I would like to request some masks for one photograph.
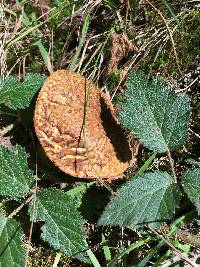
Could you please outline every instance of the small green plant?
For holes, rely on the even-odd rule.
[[[184,145],[188,137],[188,125],[191,111],[189,97],[184,93],[176,94],[166,86],[159,79],[151,81],[142,72],[130,72],[124,99],[118,117],[124,127],[129,129],[141,142],[144,146],[155,153],[143,164],[138,171],[130,176],[111,198],[105,209],[100,215],[97,224],[101,226],[122,226],[131,229],[142,229],[146,226],[153,230],[167,222],[173,221],[176,208],[180,207],[180,200],[186,194],[196,208],[198,215],[200,214],[200,203],[199,199],[200,189],[200,168],[189,168],[182,174],[177,171],[170,152],[177,150]],[[19,207],[6,216],[2,211],[0,218],[0,245],[0,266],[23,266],[27,259],[22,239],[24,234],[23,219],[18,215],[23,206],[28,206],[27,212],[32,222],[41,222],[41,239],[46,242],[54,249],[68,256],[98,266],[102,266],[87,242],[87,232],[84,227],[86,220],[82,217],[80,207],[88,189],[92,190],[95,182],[83,183],[77,186],[74,182],[73,188],[63,190],[50,187],[37,186],[38,179],[43,179],[31,170],[27,162],[28,154],[22,146],[18,144],[8,148],[0,145],[0,194],[7,204],[13,199]],[[0,82],[0,103],[14,111],[27,108],[34,96],[42,85],[45,77],[36,74],[27,76],[23,83],[10,76]],[[137,242],[133,242],[129,247],[113,255],[105,236],[102,235],[102,251],[108,267],[116,266],[117,262],[131,252],[142,248],[153,240],[148,236]],[[156,170],[147,171],[158,154],[167,155],[169,162],[168,171]],[[138,266],[147,266],[148,261],[165,243],[161,240],[157,247],[142,259],[143,265],[138,262]],[[178,223],[176,221],[171,226],[169,237],[174,233]],[[90,209],[91,205],[88,200],[85,209]],[[170,255],[166,254],[162,258],[165,259]],[[178,242],[175,246],[182,248]]]

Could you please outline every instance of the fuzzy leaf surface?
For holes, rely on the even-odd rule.
[[[184,191],[186,192],[189,198],[197,208],[198,215],[200,215],[200,168],[192,168],[194,169],[190,169],[185,172],[182,177],[182,183]]]
[[[21,240],[23,233],[21,228],[18,222],[13,219],[9,219],[3,216],[0,216],[0,267],[7,267],[5,266],[14,267],[23,267],[24,265],[25,257],[25,253],[22,240]]]
[[[84,260],[80,253],[88,249],[86,241],[86,236],[83,230],[83,225],[85,222],[77,210],[76,199],[68,195],[64,192],[60,190],[54,189],[45,189],[39,193],[37,197],[35,213],[35,220],[45,221],[42,227],[42,236],[43,240],[47,242],[54,248],[63,252],[68,256],[76,257],[80,258]]]
[[[12,199],[17,200],[25,196],[30,190],[34,183],[35,178],[31,170],[29,170],[27,163],[27,159],[28,155],[22,147],[18,145],[9,149],[1,145],[0,147],[0,196],[10,197]]]
[[[185,93],[176,94],[158,80],[150,81],[147,79],[146,75],[141,72],[138,73],[132,72],[129,77],[127,88],[125,92],[126,99],[122,104],[122,110],[118,116],[124,127],[126,127],[131,130],[133,134],[139,138],[148,148],[156,152],[165,152],[169,149],[176,149],[183,145],[187,139],[187,128],[190,112],[190,108],[189,99]]]
[[[14,77],[15,76],[10,76],[6,79],[4,80],[0,80],[0,104],[4,104],[11,109],[17,110],[15,109],[23,109],[29,106],[30,103],[36,92],[41,88],[43,84],[45,79],[45,75],[35,74],[28,74],[25,78],[23,82],[21,82]]]
[[[158,172],[146,173],[135,179],[134,178],[128,182],[118,190],[117,195],[118,196],[112,197],[111,202],[108,204],[99,221],[99,225],[115,225],[124,226],[131,225],[134,227],[141,227],[145,225],[151,225],[151,227],[157,227],[163,224],[167,220],[171,219],[176,208],[179,204],[180,198],[180,191],[177,185],[173,181],[172,177],[165,172]]]

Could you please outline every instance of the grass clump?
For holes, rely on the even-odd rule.
[[[195,60],[197,60],[199,55],[200,39],[200,11],[198,10],[191,10],[184,16],[183,17],[181,21],[181,26],[178,30],[176,34],[176,39],[177,49],[179,56],[182,68],[182,70],[187,70]]]
[[[53,264],[55,260],[57,254],[53,251],[42,246],[33,246],[30,254],[29,259],[28,267],[52,267]],[[60,267],[70,267],[71,262],[70,258],[67,257],[63,255],[61,255],[59,262],[57,266]]]

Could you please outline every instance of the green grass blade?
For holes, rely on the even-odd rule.
[[[94,254],[90,248],[88,251],[87,249],[87,253],[94,267],[101,267],[100,263],[99,262]]]
[[[67,191],[66,194],[72,196],[76,196],[84,192],[85,191],[91,186],[95,184],[95,182],[91,182],[89,183],[85,183],[75,187]]]
[[[47,22],[45,21],[43,22],[41,22],[41,23],[30,28],[16,37],[12,38],[9,42],[8,40],[8,43],[6,43],[5,47],[8,48],[12,45],[16,43],[18,41],[22,39],[28,35],[33,32]]]
[[[149,250],[149,251],[145,256],[141,262],[136,266],[139,267],[143,267],[147,266],[148,261],[154,256],[158,253],[161,248],[167,244],[162,240],[160,240],[158,244],[153,248]],[[171,229],[170,230],[167,235],[167,238],[169,238],[173,236],[176,232],[178,228],[185,224],[185,220],[188,218],[190,218],[193,211],[180,217],[175,220],[170,226]]]
[[[170,6],[169,5],[166,0],[161,0],[162,2],[166,7],[172,16],[177,25],[180,26],[180,23],[177,17],[174,13]]]
[[[136,177],[139,176],[145,172],[149,167],[151,165],[155,158],[158,153],[156,152],[154,152],[145,162],[137,172],[132,175],[129,176],[128,179],[134,178],[138,178]]]
[[[78,63],[79,57],[80,54],[84,44],[88,30],[89,26],[90,18],[90,14],[88,13],[85,18],[83,25],[81,37],[80,42],[79,44],[76,52],[69,67],[69,70],[74,71],[75,71],[77,63]]]
[[[29,18],[25,12],[23,12],[23,22],[26,27],[29,27],[31,24],[31,22]]]
[[[47,68],[50,73],[53,71],[52,68],[51,62],[50,59],[49,54],[40,40],[37,41],[33,44],[37,46],[38,46],[40,52],[44,62]]]
[[[135,249],[137,249],[147,244],[148,244],[148,242],[152,239],[149,237],[145,239],[137,242],[131,245],[125,250],[121,252],[121,253],[114,257],[114,258],[108,265],[108,267],[115,267],[117,263],[117,261],[125,255],[128,254]]]
[[[108,246],[107,240],[106,239],[104,235],[102,233],[102,244],[105,258],[107,262],[111,261],[111,252],[109,247]]]
[[[6,8],[4,8],[4,11],[9,14],[12,15],[17,18],[17,16],[16,12],[13,11],[13,10]]]
[[[43,25],[47,23],[49,21],[55,17],[61,12],[62,12],[62,8],[61,11],[55,12],[55,14],[52,14],[54,15],[48,17],[45,21],[41,22],[38,24],[28,29],[22,33],[20,34],[16,37],[11,38],[5,45],[5,48],[8,48],[14,44],[18,41],[22,39],[28,35],[32,33]],[[57,8],[55,7],[54,6],[51,10],[51,12]],[[72,5],[73,4],[70,4],[65,7],[68,7]],[[21,3],[20,3],[21,5],[23,4]]]

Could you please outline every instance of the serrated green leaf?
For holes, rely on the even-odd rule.
[[[143,175],[136,179],[133,179],[128,182],[117,192],[117,196],[113,197],[110,202],[106,208],[99,221],[99,225],[117,225],[124,226],[131,225],[139,227],[146,225],[151,225],[151,227],[157,227],[163,224],[167,220],[171,219],[176,207],[179,205],[180,195],[180,191],[177,185],[173,182],[173,178],[165,172],[161,172],[157,171],[157,172],[143,174]]]
[[[35,178],[31,170],[28,169],[27,160],[28,155],[22,147],[18,145],[14,147],[9,149],[3,146],[0,146],[0,195],[3,196],[9,197],[13,199],[17,200],[25,196],[30,190],[34,183]]]
[[[194,169],[190,169],[185,172],[182,177],[183,188],[184,190],[187,194],[189,198],[197,208],[198,215],[200,215],[200,168],[192,168]]]
[[[197,159],[189,158],[185,160],[187,161],[186,162],[196,167],[200,167],[200,158]]]
[[[76,257],[80,258],[84,260],[84,258],[80,253],[85,251],[89,248],[86,242],[86,236],[83,230],[83,225],[85,222],[77,210],[75,198],[68,195],[64,192],[60,190],[54,189],[45,189],[39,193],[37,197],[35,213],[35,219],[36,221],[40,220],[45,222],[42,228],[42,236],[43,240],[48,242],[51,246],[63,252],[68,256]]]
[[[5,217],[1,216],[0,217],[0,267],[23,267],[24,265],[25,257],[25,253],[22,240],[21,240],[23,233],[19,223],[13,219],[9,219]]]
[[[8,78],[4,80],[0,80],[0,104],[4,104],[5,105],[11,109],[23,109],[29,106],[30,103],[36,92],[40,89],[43,84],[45,79],[45,75],[35,74],[28,74],[25,79],[24,82],[21,82],[14,77],[13,76],[9,76]]]
[[[124,126],[130,129],[133,133],[136,136],[150,149],[159,153],[165,152],[169,149],[176,149],[183,145],[187,138],[187,128],[190,112],[189,99],[185,93],[179,94],[177,95],[162,83],[159,80],[149,81],[143,73],[132,72],[129,77],[127,88],[125,93],[126,99],[122,105],[122,110],[119,114],[119,118]]]

